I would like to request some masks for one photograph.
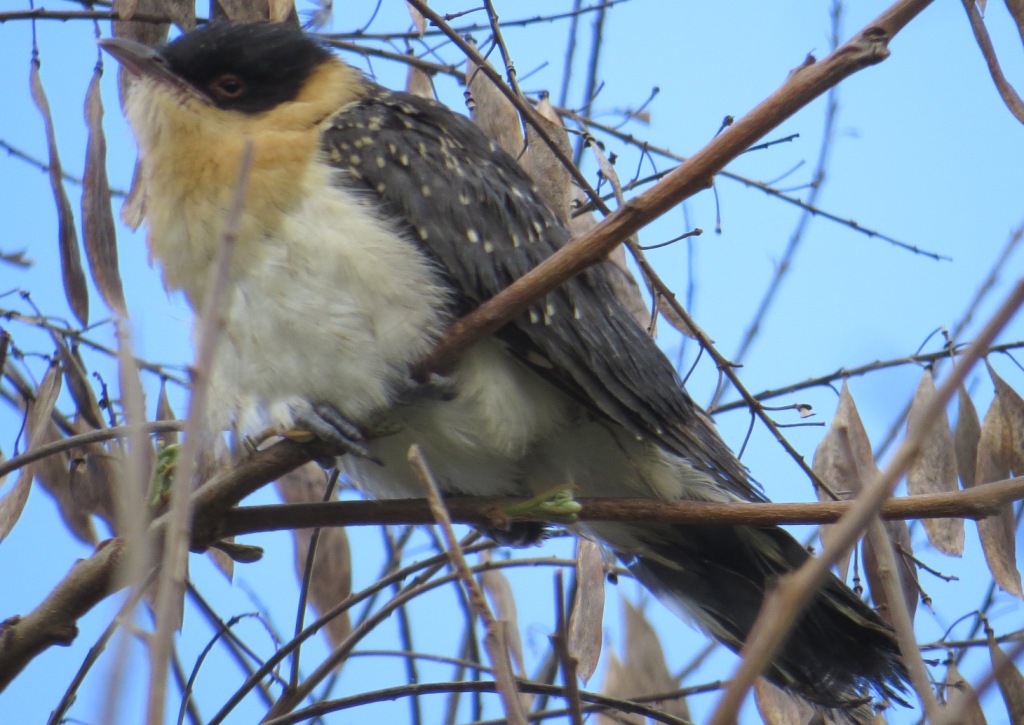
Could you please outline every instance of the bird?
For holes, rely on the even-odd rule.
[[[202,308],[208,269],[221,245],[245,147],[252,148],[252,161],[221,310],[224,327],[209,377],[208,431],[303,430],[340,447],[345,473],[372,497],[420,497],[422,488],[406,458],[411,445],[418,445],[442,491],[449,496],[535,496],[570,484],[583,496],[726,502],[766,502],[762,489],[718,434],[711,419],[688,395],[674,367],[616,296],[605,268],[593,266],[533,304],[527,311],[473,346],[448,372],[425,379],[414,371],[450,324],[508,286],[568,242],[569,233],[520,165],[467,118],[436,101],[384,88],[338,57],[312,35],[287,24],[210,22],[155,49],[118,37],[99,41],[131,76],[123,107],[139,147],[149,248],[168,290],[182,291],[197,315]],[[657,598],[734,651],[740,650],[773,583],[808,560],[809,552],[781,527],[648,524],[639,522],[578,522],[576,533],[599,541]],[[839,579],[830,575],[764,672],[773,683],[848,722],[868,721],[870,697],[902,703],[908,677],[891,627]],[[512,528],[508,538],[539,539],[538,528]]]

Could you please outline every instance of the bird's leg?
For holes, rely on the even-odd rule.
[[[574,524],[577,520],[577,515],[582,507],[574,498],[575,485],[569,484],[564,484],[545,491],[523,502],[504,507],[503,512],[510,517],[523,516],[542,518],[553,523]]]
[[[541,493],[525,501],[500,508],[502,513],[510,519],[517,517],[526,517],[543,519],[543,521],[531,521],[511,520],[502,527],[489,527],[481,530],[501,545],[520,547],[531,546],[540,543],[545,537],[550,523],[572,524],[577,521],[576,515],[582,509],[574,497],[574,487],[570,485],[561,485]]]

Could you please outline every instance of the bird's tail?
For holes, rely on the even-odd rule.
[[[667,605],[697,621],[710,634],[736,652],[747,637],[760,610],[767,590],[784,574],[801,565],[810,555],[786,530],[771,526],[627,527],[606,524],[596,526],[594,533],[609,543],[632,573]],[[899,695],[906,692],[907,675],[891,627],[836,577],[831,575],[793,628],[788,640],[775,655],[765,673],[772,682],[825,709],[847,708],[853,722],[861,719],[851,711],[870,694],[905,704]]]

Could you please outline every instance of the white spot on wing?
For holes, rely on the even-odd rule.
[[[527,361],[533,365],[547,369],[553,369],[553,363],[535,350],[529,350],[526,357]]]

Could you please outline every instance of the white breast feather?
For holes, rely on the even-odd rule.
[[[278,231],[238,246],[247,257],[244,271],[233,280],[224,338],[211,377],[213,398],[225,417],[236,412],[243,430],[268,425],[285,428],[292,424],[290,408],[303,402],[329,402],[352,421],[361,422],[390,405],[398,391],[407,385],[408,369],[427,354],[447,320],[446,297],[433,268],[422,254],[388,224],[376,217],[353,194],[329,185],[329,170],[319,165],[309,175],[303,204],[285,217]]]

